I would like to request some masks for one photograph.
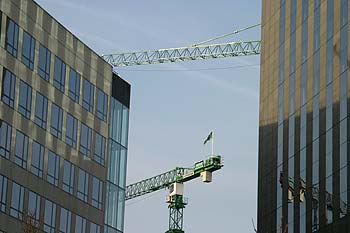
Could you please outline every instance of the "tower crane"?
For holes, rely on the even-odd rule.
[[[139,65],[156,64],[169,63],[173,62],[197,60],[203,60],[217,58],[221,58],[241,56],[259,55],[261,47],[261,40],[254,40],[233,42],[213,44],[206,44],[209,42],[235,34],[260,26],[260,24],[256,24],[242,29],[232,31],[232,32],[218,36],[190,46],[175,48],[171,48],[155,50],[109,54],[102,55],[103,58],[114,67],[131,66]]]
[[[189,168],[176,167],[172,170],[144,180],[131,184],[126,187],[126,191],[125,200],[129,200],[165,188],[169,188],[169,194],[166,199],[169,210],[169,228],[165,233],[184,233],[183,228],[183,210],[188,202],[183,196],[184,190],[184,183],[195,179],[202,176],[202,181],[208,183],[212,181],[212,173],[222,168],[223,166],[221,156],[217,155],[218,156],[211,156],[208,158],[195,163],[193,167]]]
[[[183,47],[154,50],[108,54],[102,55],[103,59],[112,65],[113,68],[128,66],[168,63],[184,61],[201,60],[220,58],[243,56],[260,55],[261,41],[257,40],[240,41],[224,43],[210,44],[206,43],[235,34],[260,26],[260,24],[256,24],[242,29],[237,30],[188,46]],[[221,155],[213,155],[205,160],[200,161],[194,164],[192,168],[177,167],[167,172],[126,186],[125,201],[165,188],[169,188],[169,194],[166,199],[168,204],[169,212],[169,228],[165,233],[184,233],[183,228],[183,210],[187,204],[187,200],[183,197],[184,183],[202,176],[202,181],[208,183],[212,181],[212,173],[223,167]]]

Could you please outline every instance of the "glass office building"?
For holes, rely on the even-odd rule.
[[[349,5],[348,0],[284,0],[268,1],[264,0],[262,14],[262,40],[260,96],[258,196],[258,233],[309,233],[313,232],[338,233],[350,232],[349,217],[347,204],[350,199],[348,190],[350,180],[348,170],[350,138],[349,105],[350,84],[348,80],[349,56]]]
[[[128,135],[128,125],[130,101],[130,85],[113,72],[112,67],[65,28],[32,0],[0,0],[0,178],[0,232],[23,232],[30,223],[44,232],[109,233],[123,232]]]

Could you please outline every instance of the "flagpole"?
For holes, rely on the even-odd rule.
[[[212,144],[211,151],[212,153],[210,154],[214,155],[214,132],[212,129]]]

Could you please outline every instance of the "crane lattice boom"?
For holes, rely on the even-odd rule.
[[[201,173],[206,171],[211,172],[221,169],[223,165],[222,166],[221,156],[212,156],[207,159],[198,162],[191,168],[182,168],[178,167],[174,169],[159,175],[137,182],[126,187],[126,195],[125,199],[127,200],[149,193],[165,188],[169,187],[172,183],[182,183],[200,177]]]
[[[182,61],[191,60],[200,60],[216,58],[220,58],[241,56],[256,55],[260,54],[261,42],[260,40],[255,40],[253,41],[246,41],[223,43],[219,44],[199,45],[190,46],[186,47],[163,49],[151,51],[134,52],[128,53],[112,54],[102,55],[103,58],[114,67],[129,66],[165,63]]]

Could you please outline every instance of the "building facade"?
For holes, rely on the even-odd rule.
[[[336,233],[350,232],[348,208],[350,180],[348,171],[350,128],[349,116],[350,110],[349,106],[350,84],[348,79],[349,57],[349,17],[350,5],[347,0],[282,0],[270,1],[264,0],[262,14],[262,40],[260,96],[258,198],[258,233],[286,232],[293,233],[309,233],[313,232]]]
[[[34,224],[45,232],[73,232],[108,233],[123,232],[129,111],[130,103],[130,85],[113,72],[112,67],[65,28],[32,0],[1,0],[0,5],[0,175],[0,232],[24,232],[24,228]]]

